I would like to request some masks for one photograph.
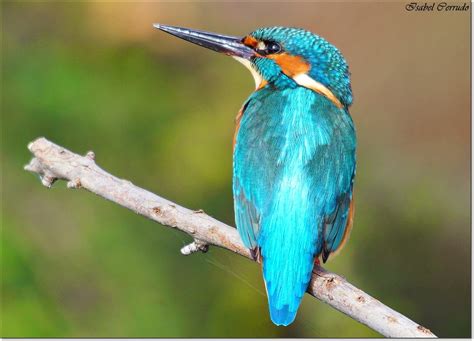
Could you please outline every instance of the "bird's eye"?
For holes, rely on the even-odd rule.
[[[259,43],[256,48],[256,52],[257,52],[262,55],[276,54],[282,51],[281,45],[275,42],[259,42]]]
[[[270,54],[277,53],[281,51],[281,46],[279,44],[272,42],[267,44],[267,49],[266,49],[268,54]]]

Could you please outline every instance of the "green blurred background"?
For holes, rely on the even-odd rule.
[[[209,253],[183,257],[178,250],[191,238],[147,220],[87,192],[67,190],[63,181],[49,190],[22,167],[31,159],[26,144],[41,135],[79,154],[94,149],[98,164],[108,171],[189,208],[200,209],[229,224],[234,224],[231,187],[232,141],[235,115],[254,86],[248,71],[232,60],[156,31],[150,24],[158,22],[242,36],[260,26],[283,25],[304,27],[325,37],[342,51],[351,66],[355,102],[351,110],[359,138],[355,222],[350,241],[340,255],[325,265],[377,298],[443,337],[470,337],[470,12],[406,12],[404,3],[236,3],[2,2],[2,203],[1,336],[134,337],[355,337],[379,335],[306,294],[296,322],[287,329],[270,324],[259,266],[227,251],[211,248]]]

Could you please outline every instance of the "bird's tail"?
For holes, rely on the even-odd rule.
[[[298,212],[292,217],[291,211],[286,210],[284,219],[272,219],[272,223],[263,230],[272,232],[261,235],[261,249],[263,261],[263,274],[267,292],[271,320],[277,325],[287,326],[293,322],[302,299],[307,289],[311,276],[314,263],[314,256],[320,247],[317,245],[319,238],[313,214],[309,214],[312,219],[305,219],[305,212]]]
[[[277,325],[287,326],[294,321],[301,301],[307,289],[311,276],[313,265],[313,257],[308,257],[305,265],[302,271],[290,272],[291,273],[274,268],[275,259],[269,260],[264,257],[263,261],[264,265],[264,278],[267,291],[268,301],[271,320]]]
[[[278,309],[275,304],[271,304],[269,298],[269,302],[270,316],[273,323],[279,326],[287,326],[292,323],[295,319],[297,311],[290,311],[288,306],[287,305],[282,309]]]

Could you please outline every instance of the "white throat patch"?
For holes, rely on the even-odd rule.
[[[318,82],[305,73],[303,73],[293,76],[293,80],[298,84],[309,89],[310,89],[323,95],[333,102],[337,107],[342,108],[343,106],[333,93],[325,86],[319,82]]]
[[[258,71],[254,68],[252,64],[249,60],[239,57],[233,56],[234,59],[241,63],[248,69],[249,69],[254,79],[256,88],[257,90],[263,80],[263,78]]]

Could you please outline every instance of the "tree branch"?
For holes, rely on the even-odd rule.
[[[94,152],[88,152],[84,157],[73,153],[43,138],[39,138],[27,146],[35,156],[24,169],[40,175],[43,185],[50,187],[57,179],[66,180],[68,188],[83,188],[129,209],[163,225],[173,227],[190,235],[194,238],[194,242],[181,249],[182,254],[187,255],[199,251],[207,252],[208,245],[214,245],[252,259],[249,251],[241,242],[237,230],[207,215],[201,210],[193,211],[178,205],[134,185],[130,181],[119,179],[108,173],[96,165]],[[322,267],[316,267],[308,289],[308,293],[354,319],[385,336],[392,337],[436,337],[431,331],[414,322],[352,285],[339,275],[325,271]]]

